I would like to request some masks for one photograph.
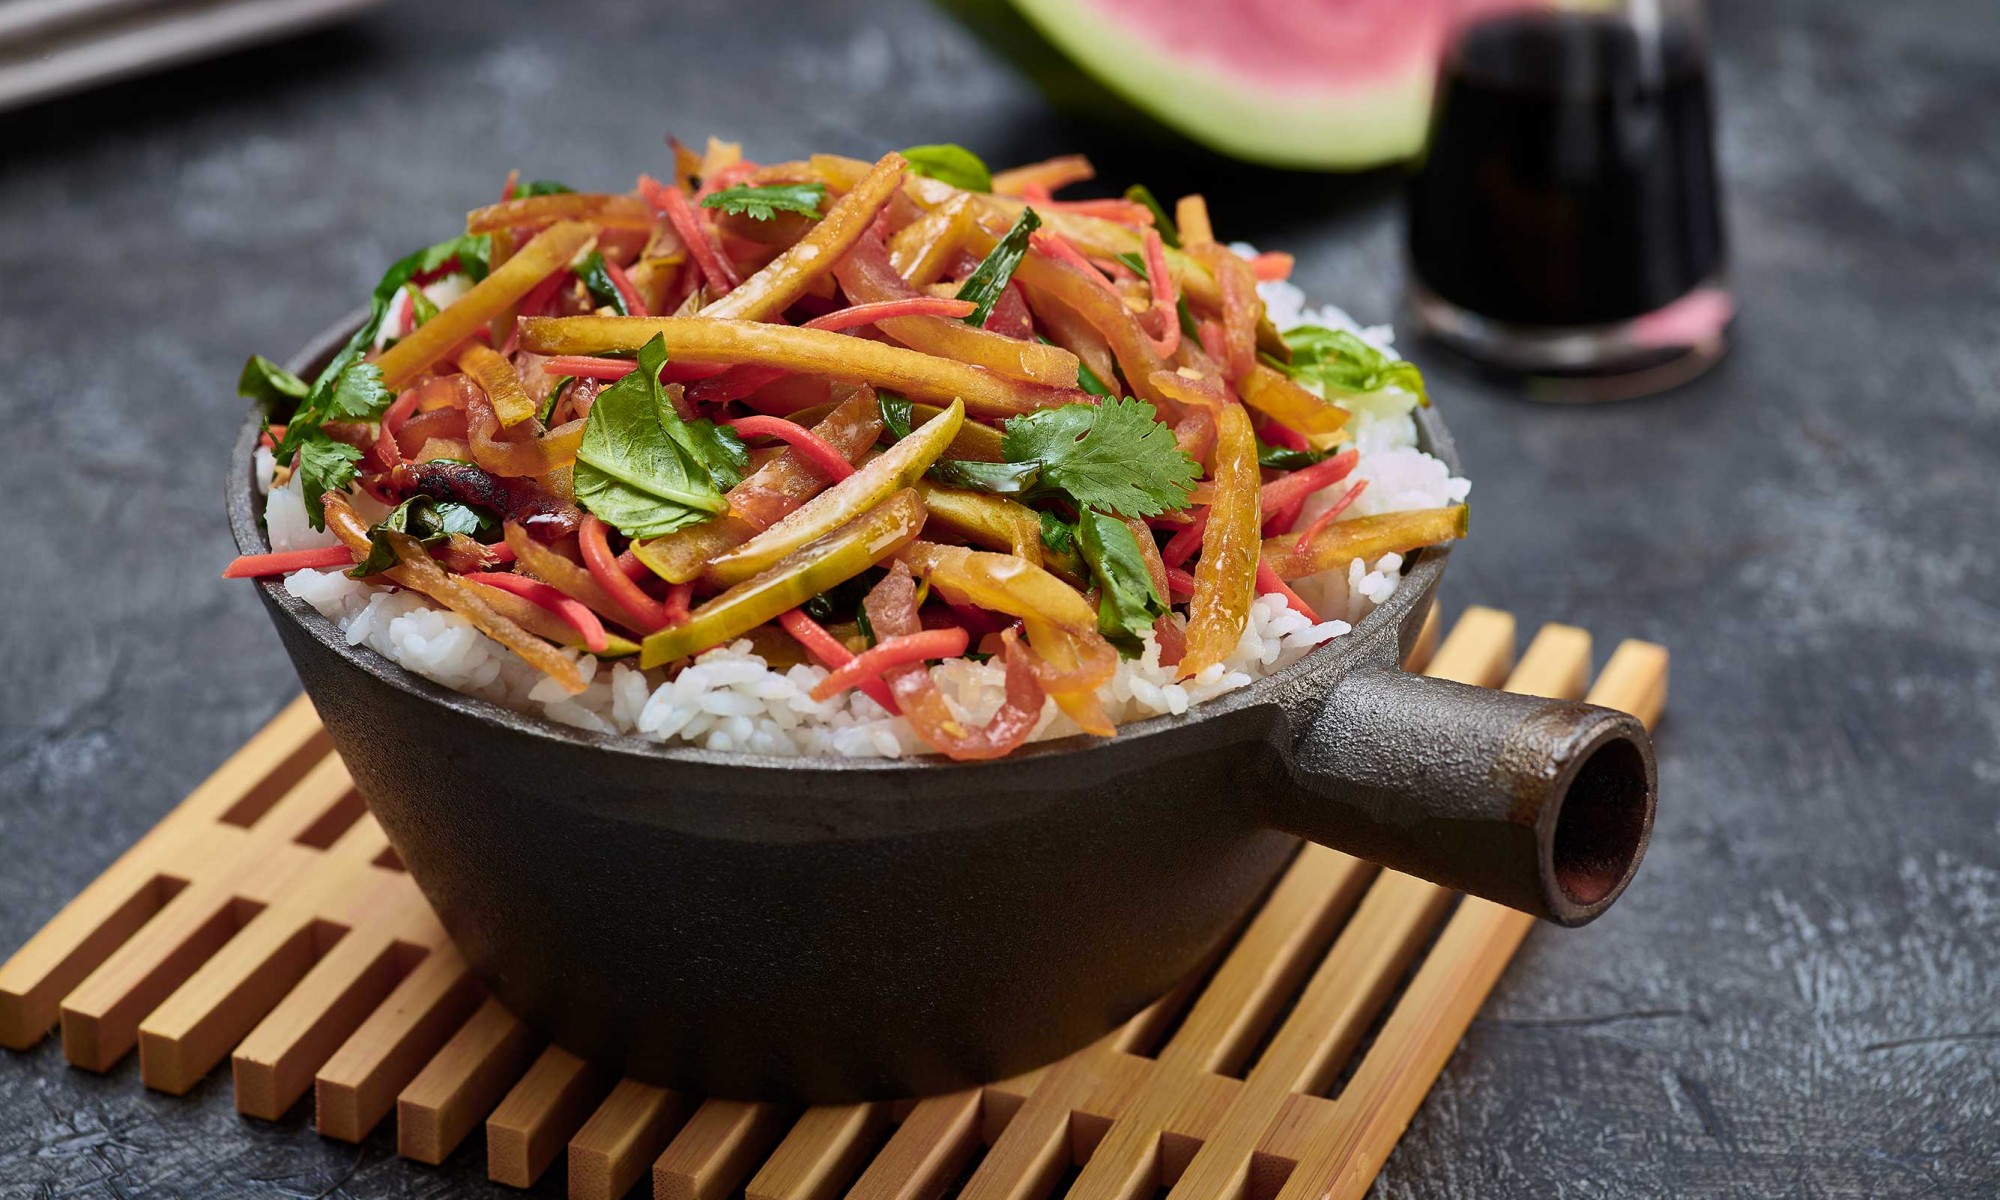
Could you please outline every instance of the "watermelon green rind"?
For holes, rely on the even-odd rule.
[[[1104,14],[1087,0],[1012,0],[1036,31],[1106,88],[1140,110],[1196,142],[1225,155],[1276,167],[1330,170],[1361,169],[1409,158],[1423,145],[1435,68],[1428,56],[1414,57],[1406,67],[1374,70],[1364,82],[1329,81],[1325,88],[1272,88],[1206,63],[1177,57]]]

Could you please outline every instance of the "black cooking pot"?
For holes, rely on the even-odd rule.
[[[1580,703],[1516,696],[1403,674],[1398,668],[1433,602],[1446,551],[1415,554],[1396,593],[1350,633],[1276,675],[1191,710],[1123,726],[1115,737],[1034,743],[999,761],[785,759],[664,746],[638,738],[595,736],[459,694],[347,643],[336,627],[270,580],[258,587],[319,716],[393,845],[463,951],[508,1007],[569,1049],[646,1079],[711,1095],[833,1102],[950,1090],[1019,1073],[1085,1045],[1171,988],[1216,948],[1294,854],[1300,836],[1572,926],[1597,917],[1627,886],[1649,834],[1656,784],[1650,739],[1631,716]],[[232,458],[227,504],[240,550],[265,551],[252,475],[257,419],[244,424]],[[1457,469],[1454,447],[1435,411],[1417,416],[1424,447]],[[353,326],[333,330],[291,364],[309,379]]]

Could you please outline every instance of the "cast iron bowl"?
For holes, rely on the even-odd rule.
[[[589,734],[457,693],[348,643],[335,626],[270,580],[258,588],[319,716],[397,852],[477,971],[509,1008],[570,1050],[660,1083],[718,1096],[834,1102],[938,1092],[1017,1074],[1093,1041],[1195,970],[1249,910],[1306,838],[1572,926],[1597,917],[1627,886],[1650,832],[1656,778],[1650,739],[1633,717],[1585,704],[1504,694],[1405,674],[1398,669],[1432,606],[1447,552],[1417,553],[1396,593],[1349,634],[1281,672],[1190,711],[1129,724],[1111,738],[1034,743],[999,761],[791,759],[716,752]],[[258,420],[245,422],[231,461],[227,505],[240,550],[265,551],[251,466]],[[1457,469],[1455,448],[1434,410],[1418,418],[1424,446]],[[353,326],[327,332],[291,364],[309,379]]]

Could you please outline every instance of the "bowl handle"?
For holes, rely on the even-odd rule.
[[[1401,871],[1572,927],[1592,920],[1613,902],[1631,879],[1649,838],[1656,795],[1656,768],[1651,738],[1636,717],[1599,706],[1483,689],[1386,668],[1361,666],[1345,675],[1294,741],[1292,789],[1278,801],[1271,821],[1286,831]]]

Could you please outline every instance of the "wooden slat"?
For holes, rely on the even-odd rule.
[[[568,1146],[568,1185],[570,1200],[617,1200],[639,1179],[664,1148],[694,1107],[694,1099],[666,1089],[625,1079],[618,1082]]]
[[[397,1097],[398,1154],[428,1164],[441,1163],[501,1100],[541,1052],[544,1041],[490,996]]]
[[[594,1067],[558,1047],[548,1046],[486,1121],[489,1179],[516,1187],[529,1187],[541,1176],[616,1081],[610,1072]]]
[[[351,1142],[361,1141],[396,1104],[398,1093],[410,1082],[479,1003],[485,993],[461,955],[431,920],[425,947],[400,946],[398,952],[421,957],[388,997],[318,1071],[314,1080],[316,1129],[324,1135]],[[412,886],[400,889],[412,897],[421,916],[430,918]]]
[[[890,1121],[890,1106],[884,1102],[808,1108],[746,1187],[746,1200],[834,1200],[858,1174],[876,1140]]]
[[[726,1200],[760,1164],[789,1128],[797,1112],[792,1107],[778,1104],[709,1099],[699,1107],[652,1166],[653,1192],[656,1200]]]

